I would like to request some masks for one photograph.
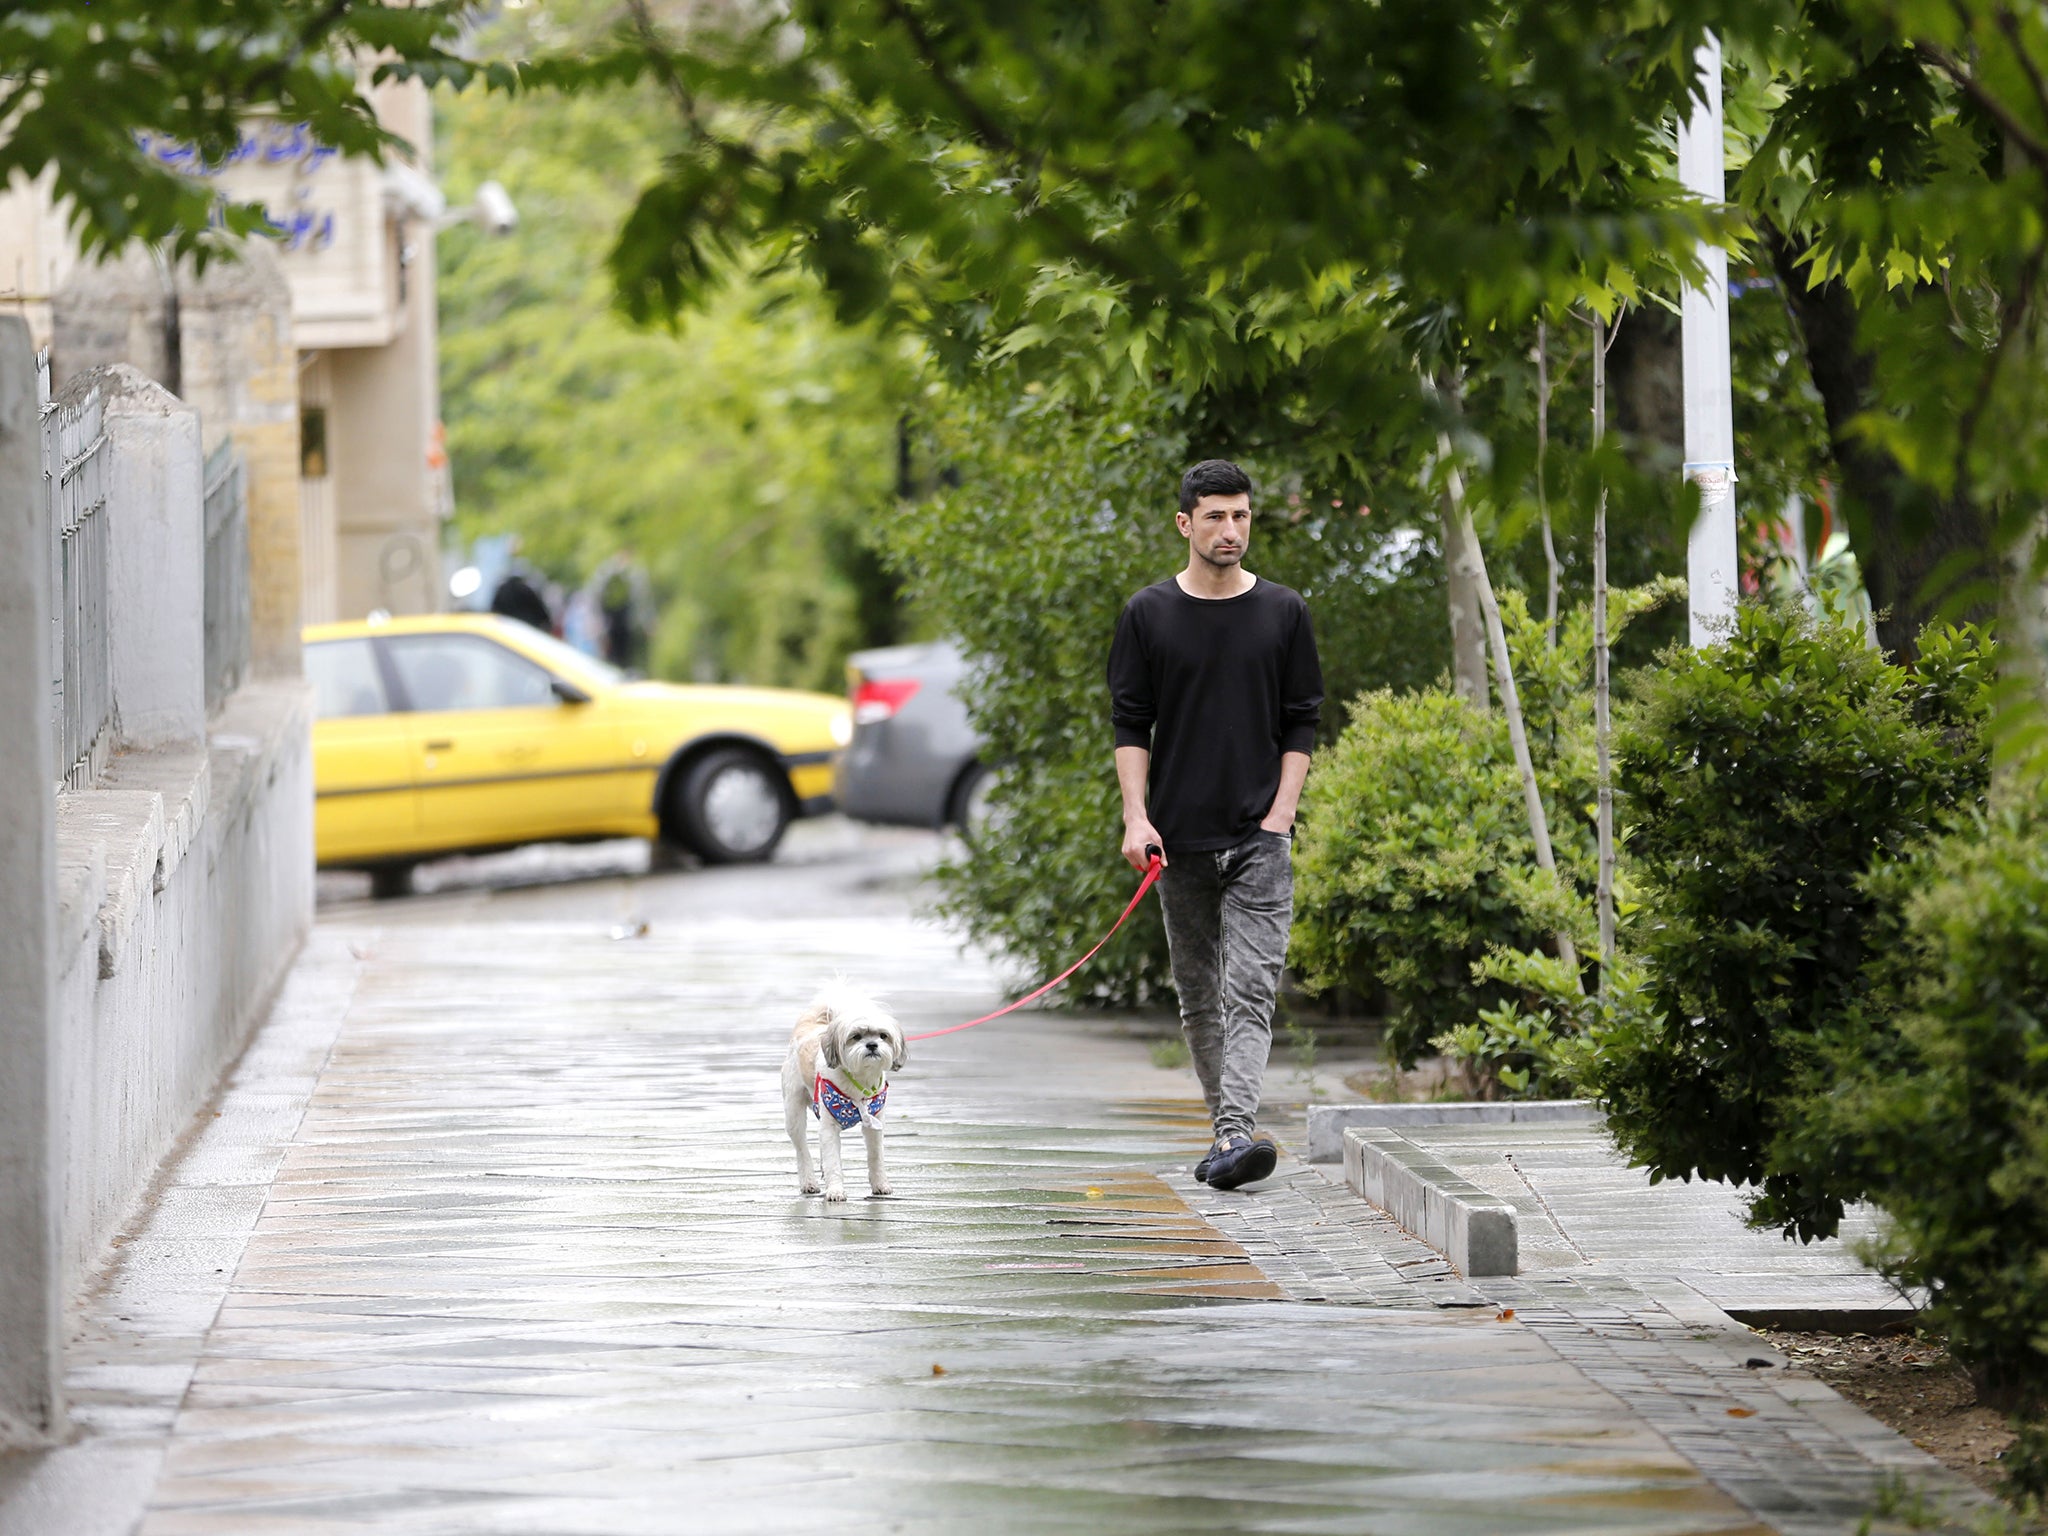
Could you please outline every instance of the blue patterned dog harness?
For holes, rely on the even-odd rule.
[[[812,1111],[817,1115],[821,1108],[842,1128],[851,1129],[862,1125],[861,1107],[858,1101],[850,1097],[834,1083],[821,1074],[817,1076]],[[869,1118],[878,1120],[882,1116],[887,1096],[886,1081],[867,1104]]]

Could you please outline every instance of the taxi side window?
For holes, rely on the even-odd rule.
[[[490,641],[469,634],[391,636],[385,642],[412,709],[424,712],[480,710],[555,705],[551,676],[544,668]]]
[[[329,719],[382,714],[389,711],[389,702],[370,642],[365,639],[321,641],[304,648],[304,671],[314,687],[316,719]]]

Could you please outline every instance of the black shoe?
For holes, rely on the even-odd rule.
[[[1206,1183],[1216,1156],[1216,1151],[1212,1148],[1193,1168],[1192,1175],[1197,1182]]]
[[[1257,1140],[1234,1134],[1221,1143],[1211,1155],[1207,1183],[1214,1189],[1227,1190],[1270,1177],[1277,1165],[1278,1147],[1270,1140]]]

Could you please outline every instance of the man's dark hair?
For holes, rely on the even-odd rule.
[[[1180,483],[1179,506],[1181,512],[1191,512],[1202,497],[1211,495],[1226,496],[1252,493],[1252,483],[1248,475],[1235,463],[1220,459],[1209,459],[1196,464],[1185,472]]]

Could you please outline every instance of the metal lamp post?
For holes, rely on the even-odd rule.
[[[1726,252],[1702,241],[1697,253],[1705,275],[1701,287],[1688,287],[1681,298],[1685,476],[1700,488],[1700,509],[1689,536],[1687,564],[1691,642],[1695,647],[1711,643],[1732,615],[1737,600],[1738,578]],[[1725,201],[1725,161],[1722,118],[1721,55],[1717,37],[1710,32],[1694,56],[1701,74],[1699,95],[1689,119],[1680,123],[1677,140],[1680,177],[1686,187],[1715,205]]]

